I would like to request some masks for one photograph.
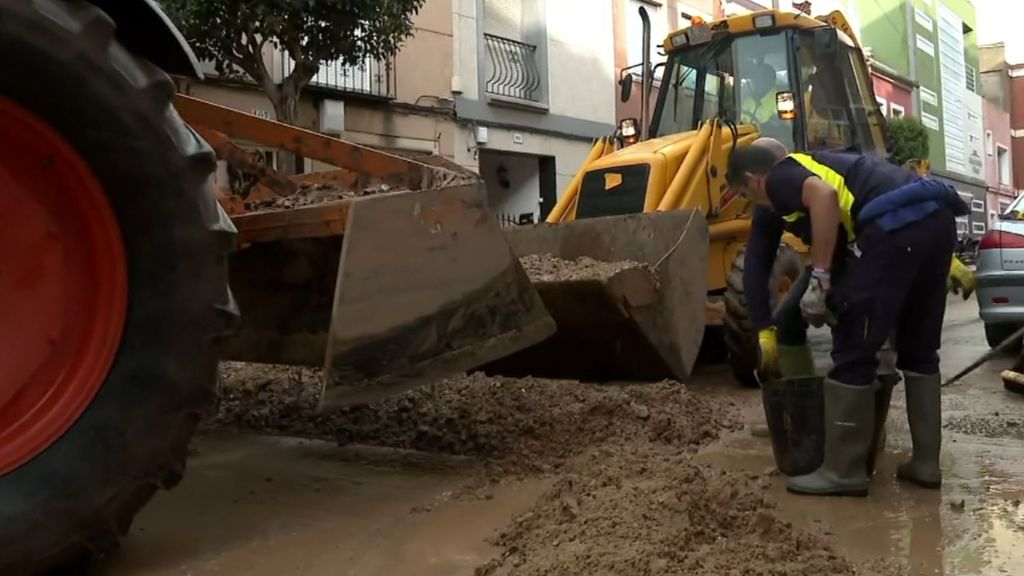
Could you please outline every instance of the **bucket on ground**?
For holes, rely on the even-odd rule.
[[[762,384],[762,399],[771,440],[774,459],[778,470],[789,477],[812,473],[822,464],[824,453],[824,412],[823,377],[816,376],[773,380]],[[893,388],[892,381],[876,382],[875,405],[875,425],[867,465],[868,476],[873,476],[877,454],[884,449],[885,439],[884,430]]]

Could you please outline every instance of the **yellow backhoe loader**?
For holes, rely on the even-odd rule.
[[[543,224],[511,233],[511,244],[518,255],[547,254],[570,260],[584,256],[605,261],[633,259],[653,266],[661,290],[640,298],[619,277],[589,288],[600,295],[581,304],[579,281],[539,282],[539,292],[559,328],[555,337],[489,367],[498,372],[565,375],[566,365],[618,367],[606,378],[686,378],[699,349],[705,326],[721,325],[734,375],[751,383],[757,359],[757,341],[747,315],[742,283],[743,251],[750,227],[748,203],[725,185],[729,151],[762,135],[778,139],[794,151],[855,147],[865,153],[886,154],[886,137],[883,118],[876,103],[862,51],[845,18],[838,12],[819,18],[768,10],[710,22],[698,19],[664,39],[665,63],[653,69],[646,60],[642,66],[641,118],[623,121],[616,136],[598,141],[583,166]],[[801,271],[800,242],[786,236],[777,259],[771,285],[778,298]],[[677,222],[660,228],[654,223],[670,214],[682,214],[690,229]],[[652,115],[648,113],[653,83],[660,84]],[[634,231],[621,226],[625,215],[633,215]],[[634,79],[623,78],[624,99],[628,97]],[[649,23],[644,9],[645,51],[649,40]],[[664,267],[667,252],[678,262],[672,269]]]

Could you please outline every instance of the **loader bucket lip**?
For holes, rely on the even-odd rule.
[[[126,258],[116,217],[108,203],[104,188],[78,153],[39,117],[11,101],[0,96],[0,189],[6,191],[4,208],[0,213],[0,343],[4,347],[0,359],[0,476],[16,468],[48,448],[84,413],[103,383],[116,355],[126,318],[127,298]]]

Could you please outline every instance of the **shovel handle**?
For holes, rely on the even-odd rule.
[[[985,353],[971,364],[952,377],[942,383],[943,388],[961,379],[979,367],[986,363],[992,358],[1004,352],[1012,346],[1014,342],[1019,341],[1024,335],[1024,326],[1006,338],[1001,343],[991,350]]]

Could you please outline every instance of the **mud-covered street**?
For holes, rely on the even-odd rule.
[[[683,574],[710,575],[935,574],[1024,574],[1024,398],[1005,392],[997,374],[1012,361],[1003,357],[944,392],[944,486],[940,494],[896,483],[894,467],[909,446],[900,387],[889,420],[889,441],[868,499],[807,499],[784,494],[784,479],[773,472],[768,438],[751,435],[751,424],[763,420],[758,391],[737,388],[724,367],[702,367],[688,385],[595,386],[569,382],[472,376],[421,389],[376,405],[322,416],[315,414],[316,372],[223,364],[221,408],[209,416],[194,446],[186,479],[175,491],[160,495],[139,515],[119,555],[91,567],[94,576],[243,574],[252,575],[556,575]],[[943,347],[943,371],[954,373],[986,350],[976,302],[950,301]],[[818,352],[828,349],[818,334]]]

